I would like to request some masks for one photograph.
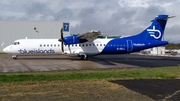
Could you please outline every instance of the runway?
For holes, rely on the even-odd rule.
[[[11,55],[5,54],[1,54],[0,57],[0,72],[5,72],[3,73],[10,72],[32,72],[47,71],[51,71],[70,70],[75,70],[94,69],[98,69],[117,68],[144,68],[148,67],[152,68],[157,67],[172,66],[176,66],[180,65],[180,57],[175,57],[155,56],[150,56],[133,54],[113,55],[102,55],[91,57],[87,61],[85,60],[80,60],[79,58],[75,58],[69,57],[63,55],[55,56],[19,56],[17,60],[13,60],[11,57]]]

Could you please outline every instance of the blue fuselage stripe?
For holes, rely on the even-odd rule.
[[[168,42],[167,41],[163,41],[149,40],[132,40],[122,39],[118,38],[120,39],[114,39],[107,43],[107,44],[103,50],[102,50],[101,54],[110,54],[108,53],[115,54],[121,54],[133,52],[139,51],[145,49],[146,49],[158,46],[162,46],[168,44]]]

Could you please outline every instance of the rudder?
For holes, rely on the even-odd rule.
[[[154,20],[152,20],[152,24],[142,32],[135,37],[137,38],[138,36],[138,39],[143,40],[162,40],[162,39],[164,32],[166,24],[168,19],[168,15],[162,14],[163,15],[159,15],[154,18]]]

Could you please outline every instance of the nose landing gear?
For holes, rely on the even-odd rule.
[[[16,55],[12,55],[12,57],[14,60],[17,59],[18,56]]]

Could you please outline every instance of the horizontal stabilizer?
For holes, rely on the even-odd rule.
[[[162,17],[157,18],[157,20],[168,20],[166,19],[177,17],[175,16],[169,16],[171,17],[167,17],[163,18],[164,17],[160,18]],[[154,20],[151,20],[152,23]]]

